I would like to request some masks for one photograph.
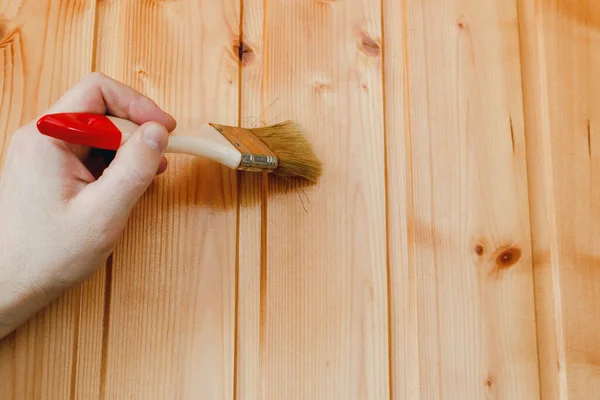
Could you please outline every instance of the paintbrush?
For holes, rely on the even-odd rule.
[[[230,168],[244,171],[257,172],[265,171],[286,178],[302,178],[315,183],[322,174],[322,164],[315,154],[301,126],[293,121],[286,121],[278,124],[256,128],[246,128],[210,123],[204,125],[196,129],[177,129],[171,133],[166,152],[183,154],[203,157],[217,162]],[[95,148],[115,151],[127,141],[139,126],[133,122],[125,119],[100,114],[84,113],[59,113],[45,115],[37,121],[37,129],[42,134],[71,143]]]

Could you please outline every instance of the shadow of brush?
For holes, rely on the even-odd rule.
[[[156,178],[149,188],[146,196],[160,196],[168,207],[197,206],[213,210],[221,210],[236,209],[238,200],[241,207],[253,207],[260,206],[265,192],[269,198],[281,196],[288,196],[296,193],[301,204],[306,212],[310,199],[305,190],[316,183],[300,178],[279,177],[271,173],[267,174],[268,179],[263,181],[262,173],[238,171],[233,170],[211,161],[191,156],[181,155],[172,156],[168,155],[169,164],[166,172]],[[88,158],[84,163],[97,180],[115,157],[115,151],[92,149]]]
[[[311,201],[305,189],[317,184],[301,178],[293,178],[281,177],[274,174],[267,174],[267,179],[263,179],[262,173],[240,172],[238,176],[238,184],[240,188],[239,195],[240,206],[250,208],[260,205],[265,194],[271,199],[282,196],[287,196],[296,195],[304,211],[308,212],[307,208]]]
[[[307,211],[307,205],[311,202],[304,190],[315,183],[299,178],[283,178],[270,173],[247,172],[232,170],[212,161],[191,156],[182,155],[168,156],[169,164],[167,171],[162,175],[156,178],[149,190],[148,196],[161,196],[168,207],[201,207],[213,210],[223,211],[237,208],[238,200],[241,207],[251,208],[260,206],[265,192],[269,199],[278,196],[289,196],[297,193],[303,208]],[[268,179],[262,180],[265,173]]]

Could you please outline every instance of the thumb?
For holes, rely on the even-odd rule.
[[[122,222],[127,219],[131,211],[152,182],[158,171],[168,142],[168,133],[165,127],[155,122],[150,122],[140,126],[134,134],[119,148],[113,161],[98,180],[90,184],[79,194],[78,199],[87,207],[91,206],[94,214],[105,221]]]

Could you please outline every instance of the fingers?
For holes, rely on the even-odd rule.
[[[119,225],[126,221],[133,207],[147,189],[155,176],[166,168],[166,160],[163,155],[168,142],[168,133],[166,128],[160,124],[153,122],[142,125],[118,151],[114,160],[98,180],[88,185],[73,201],[76,206],[83,207],[84,215],[90,215],[101,224],[112,224]]]
[[[132,88],[101,73],[96,72],[89,75],[73,86],[63,95],[59,101],[52,106],[49,113],[66,112],[86,112],[108,114],[118,117],[128,119],[139,125],[151,121],[155,121],[163,125],[169,131],[173,131],[176,126],[176,122],[172,116],[165,112],[153,101]]]
[[[97,72],[90,74],[70,88],[48,111],[48,113],[73,112],[86,112],[111,115],[130,120],[139,125],[151,121],[155,121],[163,125],[170,132],[176,128],[176,122],[173,117],[164,111],[153,101],[136,90],[101,73]],[[79,159],[84,160],[89,154],[89,147],[66,143],[64,144],[73,151]]]

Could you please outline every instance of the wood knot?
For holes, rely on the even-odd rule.
[[[496,265],[500,268],[508,268],[512,266],[518,262],[521,257],[522,253],[521,249],[517,247],[513,246],[503,250],[497,255],[496,260]]]
[[[486,389],[486,390],[490,390],[492,388],[493,382],[492,378],[490,377],[489,377],[485,380],[484,385]]]
[[[482,244],[478,243],[474,246],[473,250],[474,252],[477,256],[482,256],[484,253],[484,248]]]
[[[235,40],[233,46],[233,51],[238,58],[242,65],[247,65],[253,62],[255,58],[255,53],[251,46],[243,40]]]
[[[324,91],[331,88],[332,86],[330,82],[326,81],[316,81],[313,85],[315,89],[315,91],[319,92]]]
[[[460,16],[457,20],[456,25],[457,26],[459,30],[463,30],[468,29],[468,25],[466,21],[465,20],[464,16]]]
[[[381,53],[381,47],[379,43],[378,43],[364,32],[360,35],[362,36],[359,46],[362,52],[371,57],[380,57]]]
[[[139,66],[135,68],[135,71],[139,78],[143,80],[145,80],[149,77],[149,73],[142,67]]]
[[[2,19],[0,17],[0,47],[4,47],[10,44],[15,38],[19,31],[19,27],[14,23],[8,20]]]

